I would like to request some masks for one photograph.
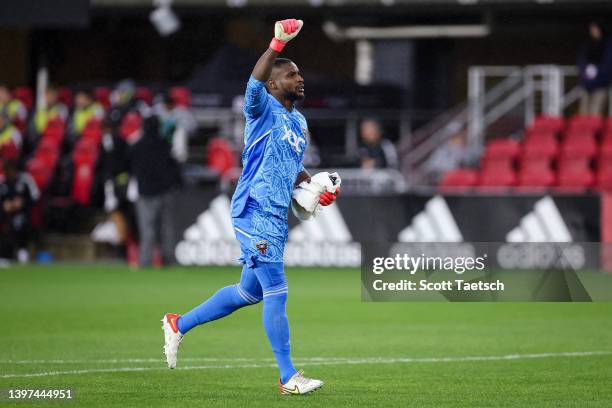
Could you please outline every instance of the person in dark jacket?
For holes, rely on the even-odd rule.
[[[602,115],[605,102],[609,86],[612,81],[612,43],[606,33],[602,25],[596,22],[591,22],[589,26],[589,39],[580,52],[578,61],[579,77],[582,93],[580,103],[580,114]]]
[[[175,191],[180,181],[180,173],[178,164],[172,156],[170,144],[160,136],[160,123],[157,116],[152,116],[144,120],[140,137],[129,148],[128,157],[130,173],[137,181],[139,198],[136,203],[136,209],[140,240],[140,258],[139,262],[141,266],[151,266],[153,259],[153,250],[157,243],[161,249],[164,266],[174,263],[174,247],[176,242],[173,213]]]
[[[29,260],[28,246],[32,235],[30,220],[32,206],[40,198],[40,193],[33,179],[28,173],[20,171],[16,160],[7,160],[3,162],[4,176],[0,178],[0,258],[12,258],[16,255],[19,262],[24,263]]]
[[[382,169],[398,169],[398,159],[396,150],[392,142],[387,139],[383,136],[383,130],[379,121],[371,118],[365,118],[360,125],[360,136],[364,146],[359,150],[359,154],[362,168],[367,169],[375,168]]]

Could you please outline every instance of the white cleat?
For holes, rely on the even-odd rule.
[[[162,329],[164,332],[165,343],[164,348],[164,354],[165,354],[168,367],[172,369],[176,367],[177,357],[178,350],[184,336],[179,331],[177,325],[177,321],[180,316],[179,314],[167,313],[162,319]]]
[[[303,371],[299,370],[286,384],[282,384],[279,378],[279,390],[282,395],[300,395],[307,394],[311,392],[315,391],[323,386],[324,382],[320,380],[305,377],[303,374]]]

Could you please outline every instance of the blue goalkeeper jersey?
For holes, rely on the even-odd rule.
[[[304,169],[302,162],[307,144],[306,134],[307,130],[306,118],[295,108],[290,112],[275,98],[267,92],[264,82],[256,80],[252,75],[248,81],[244,102],[245,126],[244,149],[242,155],[243,171],[232,199],[231,217],[238,217],[242,214],[249,196],[256,201],[260,209],[266,214],[277,217],[286,222],[294,184],[298,174]]]

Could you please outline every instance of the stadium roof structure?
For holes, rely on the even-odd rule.
[[[583,5],[587,3],[594,4],[609,5],[609,0],[173,0],[171,5],[179,7],[221,7],[225,6],[234,7],[252,6],[256,7],[271,6],[309,6],[316,7],[320,6],[331,7],[370,6],[415,6],[419,5],[426,6],[496,6],[527,5],[546,6],[566,4]],[[152,0],[91,0],[94,7],[151,7]]]

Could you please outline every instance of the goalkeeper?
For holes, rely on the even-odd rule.
[[[304,81],[297,66],[290,60],[278,57],[288,41],[297,36],[303,25],[302,20],[288,19],[275,23],[275,35],[268,48],[259,59],[247,84],[243,111],[246,118],[242,173],[232,200],[231,213],[236,236],[241,246],[240,261],[243,265],[240,283],[222,288],[206,301],[184,315],[169,313],[162,319],[165,338],[164,350],[168,366],[173,369],[176,365],[177,352],[184,334],[196,326],[227,316],[239,308],[263,301],[263,323],[280,371],[279,386],[281,394],[306,394],[322,387],[323,381],[308,378],[294,368],[290,355],[290,338],[286,307],[288,288],[284,270],[283,256],[285,243],[288,237],[288,210],[293,200],[293,211],[302,219],[308,218],[336,199],[340,181],[336,174],[319,173],[311,178],[302,163],[307,144],[306,133],[308,128],[305,118],[293,105],[304,98]]]

